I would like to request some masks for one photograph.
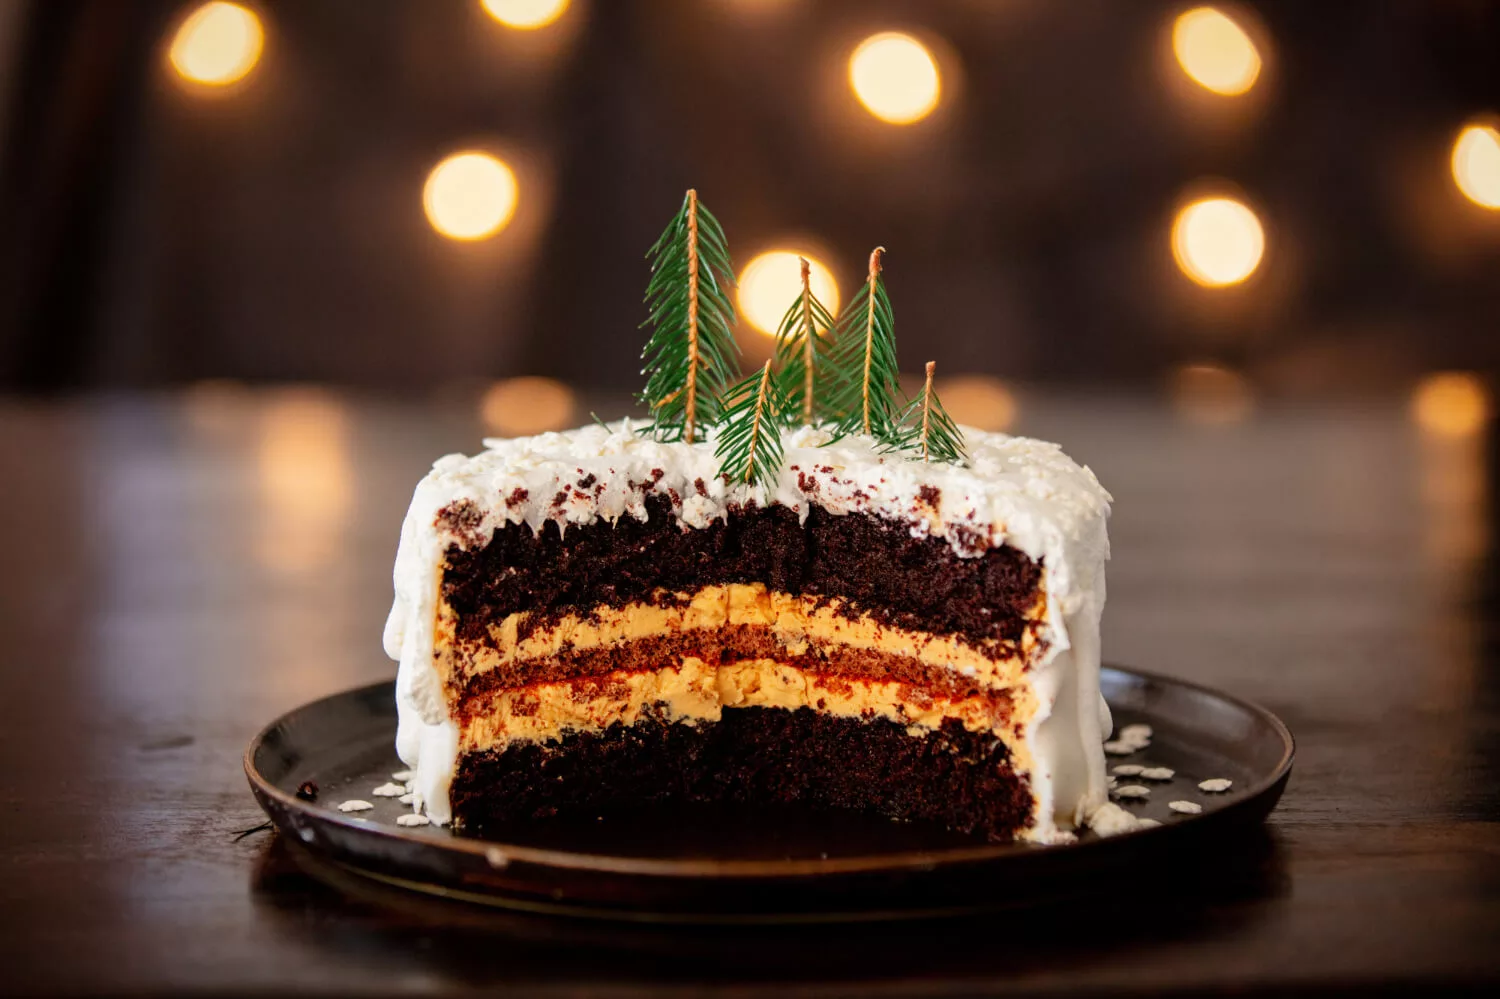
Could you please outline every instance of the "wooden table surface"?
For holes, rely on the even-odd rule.
[[[1500,984],[1500,721],[1491,446],[1481,437],[1442,440],[1417,433],[1399,405],[1261,412],[1240,426],[1190,426],[1150,400],[1023,398],[1022,431],[1056,439],[1096,470],[1116,497],[1105,640],[1106,658],[1209,683],[1268,705],[1288,722],[1300,743],[1291,785],[1263,835],[1225,849],[1219,871],[1184,887],[1155,870],[1121,870],[1093,901],[1026,914],[846,928],[656,930],[503,915],[331,885],[304,872],[288,848],[266,833],[234,837],[262,820],[239,769],[242,748],[264,722],[307,700],[394,674],[379,647],[398,526],[413,484],[439,453],[477,448],[480,431],[467,407],[360,400],[322,392],[206,389],[183,395],[0,403],[0,614],[7,660],[0,672],[0,892],[4,991],[456,993],[505,985],[546,994],[652,994],[717,986],[731,992],[925,994],[1305,990]]]

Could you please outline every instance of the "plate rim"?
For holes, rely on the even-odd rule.
[[[1295,759],[1295,739],[1287,725],[1274,713],[1257,703],[1203,683],[1113,663],[1103,663],[1100,672],[1108,670],[1141,680],[1184,687],[1231,703],[1268,723],[1282,741],[1282,756],[1268,776],[1250,787],[1241,797],[1204,815],[1109,837],[1055,844],[995,843],[935,850],[911,850],[846,857],[789,859],[644,858],[563,850],[455,836],[437,845],[429,834],[370,822],[297,797],[277,787],[257,769],[253,758],[272,732],[293,715],[323,702],[393,687],[394,680],[382,680],[316,698],[282,713],[256,732],[243,754],[242,765],[253,792],[278,828],[277,817],[266,805],[274,801],[285,814],[299,814],[357,835],[370,836],[415,847],[461,852],[498,870],[518,862],[551,869],[661,878],[725,878],[753,881],[823,876],[932,871],[940,867],[985,863],[1005,857],[1066,855],[1089,857],[1119,841],[1153,835],[1158,841],[1206,820],[1227,818],[1256,807],[1262,797],[1288,778]]]

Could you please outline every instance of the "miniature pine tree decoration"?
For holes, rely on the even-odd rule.
[[[820,381],[826,380],[833,346],[831,332],[836,322],[811,290],[809,261],[800,257],[802,290],[783,318],[778,329],[775,356],[789,403],[787,419],[794,420],[800,414],[800,423],[812,425],[815,412],[815,391]]]
[[[643,353],[648,381],[641,398],[651,409],[657,439],[694,442],[703,427],[719,420],[723,390],[738,373],[738,347],[733,336],[734,310],[727,291],[735,284],[724,232],[712,214],[700,204],[695,190],[689,190],[679,211],[648,254],[653,264],[646,295],[652,334]]]
[[[901,414],[900,421],[901,427],[896,436],[895,449],[915,452],[914,459],[918,457],[925,463],[933,460],[957,464],[966,464],[968,457],[962,433],[943,407],[933,387],[935,361],[926,363],[926,380],[921,396],[911,401]]]
[[[781,427],[791,403],[772,371],[772,362],[768,360],[760,371],[746,378],[728,391],[717,441],[716,455],[720,460],[720,474],[732,482],[773,487],[779,473],[783,458]]]
[[[831,369],[834,383],[830,409],[837,419],[839,434],[861,433],[889,443],[897,431],[896,394],[898,383],[893,314],[881,274],[881,258],[885,248],[877,247],[870,255],[867,283],[852,298],[837,320],[837,337]]]

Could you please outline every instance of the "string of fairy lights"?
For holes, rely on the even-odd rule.
[[[1253,279],[1274,247],[1252,198],[1237,190],[1206,191],[1196,182],[1175,212],[1164,242],[1182,277],[1211,295]],[[847,85],[856,105],[880,123],[899,129],[919,126],[945,103],[944,60],[953,58],[939,40],[887,29],[863,37],[847,53]],[[1170,22],[1169,48],[1178,78],[1213,101],[1246,101],[1262,81],[1270,39],[1263,27],[1237,8],[1201,6],[1179,12]],[[461,243],[494,239],[504,234],[528,192],[515,167],[493,151],[466,148],[445,156],[428,170],[420,201],[430,227],[441,236]],[[192,9],[177,25],[167,50],[167,62],[183,86],[198,90],[229,91],[252,77],[267,43],[264,11],[227,0],[211,0]],[[813,285],[820,299],[836,311],[841,295],[826,254],[803,239],[755,255],[739,274],[739,305],[748,327],[771,336],[786,306],[800,291],[799,255],[811,261]],[[1486,421],[1490,403],[1483,383],[1472,375],[1451,372],[1428,377],[1413,393],[1412,415],[1420,427],[1441,435],[1470,435]],[[566,387],[546,379],[526,378],[498,384],[482,404],[486,422],[499,432],[531,432],[572,419],[576,407]],[[1449,161],[1452,183],[1468,202],[1485,211],[1500,211],[1500,132],[1493,117],[1480,117],[1464,125],[1454,138]],[[1253,393],[1242,375],[1219,364],[1184,365],[1174,376],[1174,397],[1184,415],[1202,422],[1239,422],[1253,407]],[[949,407],[961,420],[997,429],[1010,425],[1016,400],[1000,380],[970,374],[943,388]],[[544,32],[579,14],[571,0],[473,0],[501,31]]]

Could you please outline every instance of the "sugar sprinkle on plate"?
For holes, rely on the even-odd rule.
[[[430,819],[425,815],[413,813],[411,814],[404,814],[395,819],[398,825],[406,827],[410,827],[425,826],[430,824]]]
[[[1150,789],[1141,785],[1125,785],[1113,789],[1113,793],[1119,798],[1130,799],[1144,798],[1150,795]]]
[[[390,775],[392,780],[399,783],[404,783],[412,780],[414,776],[414,772],[408,768],[394,772]]]
[[[1201,805],[1194,802],[1183,800],[1176,800],[1168,803],[1168,806],[1172,811],[1183,814],[1192,815],[1200,814],[1203,809]]]
[[[372,795],[376,797],[398,797],[407,792],[403,785],[394,783],[386,783],[373,789]]]
[[[340,803],[337,807],[339,811],[348,813],[373,809],[373,804],[367,801],[358,799],[351,799]]]
[[[1155,781],[1168,781],[1172,779],[1175,773],[1173,769],[1165,767],[1148,767],[1141,769],[1139,776],[1146,780]]]
[[[409,805],[413,803],[415,796],[413,793],[408,793],[401,795],[398,799],[399,803],[406,805]]]
[[[1198,788],[1203,791],[1209,793],[1221,793],[1229,790],[1233,783],[1231,779],[1217,778],[1213,778],[1204,780],[1198,784]]]
[[[1137,764],[1121,764],[1113,767],[1112,771],[1115,775],[1128,777],[1140,775],[1145,768]]]

